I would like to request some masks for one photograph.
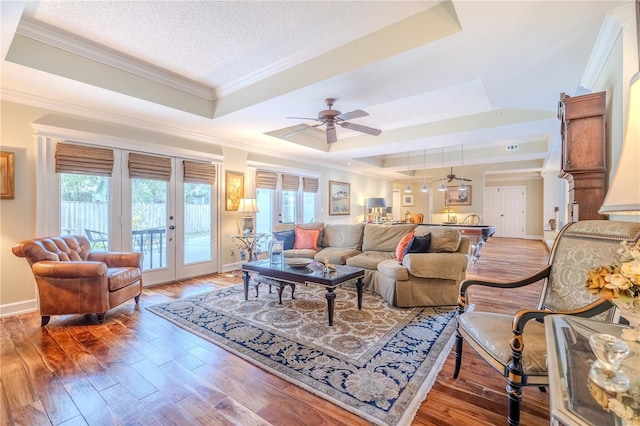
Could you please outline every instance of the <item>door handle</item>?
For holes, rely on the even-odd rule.
[[[176,228],[174,227],[176,226],[173,225],[169,226],[170,231],[171,230],[174,230]]]

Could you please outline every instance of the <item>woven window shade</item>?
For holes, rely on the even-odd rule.
[[[215,164],[189,161],[183,161],[184,177],[184,182],[193,183],[198,183],[214,185],[216,180],[216,168]]]
[[[112,175],[114,163],[114,157],[113,150],[65,143],[58,143],[56,147],[55,159],[56,163],[56,173],[66,173],[108,176]]]
[[[160,157],[134,153],[129,153],[129,177],[133,178],[152,179],[166,181],[170,181],[172,171],[170,158],[166,157]]]
[[[318,179],[314,178],[303,177],[303,192],[316,193],[317,193],[319,184]]]
[[[291,191],[298,191],[298,190],[300,186],[300,180],[299,176],[289,175],[282,175],[282,190]]]
[[[275,190],[277,186],[277,175],[276,173],[257,170],[256,173],[256,188],[264,189],[268,189]]]

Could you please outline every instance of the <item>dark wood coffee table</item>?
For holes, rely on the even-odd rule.
[[[334,302],[336,297],[335,288],[346,282],[356,279],[357,299],[358,309],[360,310],[362,306],[362,302],[364,269],[340,265],[336,265],[336,270],[326,274],[308,267],[304,268],[296,268],[283,264],[272,265],[269,260],[260,260],[258,261],[244,263],[242,266],[244,285],[245,300],[248,300],[250,272],[255,272],[262,276],[276,280],[283,283],[280,287],[279,292],[280,297],[284,285],[313,283],[312,284],[324,285],[327,289],[326,299],[327,299],[328,316],[329,326],[333,325]]]

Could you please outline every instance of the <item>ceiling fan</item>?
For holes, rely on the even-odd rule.
[[[380,134],[381,130],[358,124],[347,122],[347,120],[368,116],[369,114],[362,110],[356,110],[342,114],[340,111],[332,109],[335,99],[333,98],[326,98],[325,102],[329,109],[318,112],[318,118],[298,117],[286,117],[289,119],[297,119],[318,121],[320,123],[310,127],[318,127],[326,125],[326,137],[327,143],[333,143],[337,141],[336,130],[336,125],[341,127],[376,136]],[[306,127],[282,136],[287,137],[297,133],[309,129]]]
[[[466,181],[470,182],[473,180],[466,178],[460,178],[456,176],[453,172],[452,167],[451,168],[450,174],[446,175],[445,177],[447,178],[447,182],[451,182],[454,180]],[[437,179],[432,182],[440,181],[442,179]]]

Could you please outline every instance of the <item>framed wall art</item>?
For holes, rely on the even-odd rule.
[[[15,154],[12,152],[4,151],[0,151],[0,199],[15,199],[15,177],[14,160]]]
[[[414,194],[410,193],[408,194],[402,194],[402,206],[405,207],[410,207],[414,206],[415,199],[414,198]]]
[[[472,190],[471,185],[467,185],[467,191],[460,191],[457,186],[455,187],[447,187],[445,194],[445,206],[470,206],[472,198]]]
[[[350,184],[341,182],[329,181],[329,215],[350,215]]]
[[[244,197],[244,173],[228,171],[225,174],[225,210],[230,211],[237,211],[240,203],[240,199]]]

